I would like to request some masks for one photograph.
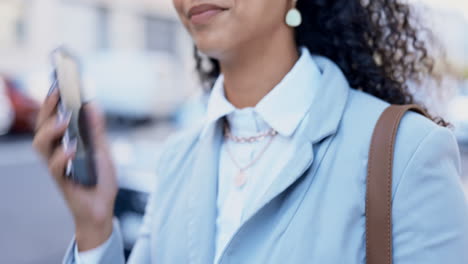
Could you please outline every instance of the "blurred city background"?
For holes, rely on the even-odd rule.
[[[205,110],[206,96],[200,87],[194,71],[193,46],[190,38],[177,19],[171,0],[0,0],[0,257],[0,263],[27,264],[40,264],[59,263],[73,234],[73,226],[71,216],[41,161],[31,148],[33,122],[40,104],[49,90],[52,70],[49,55],[57,45],[67,45],[80,58],[85,86],[93,90],[93,96],[106,114],[112,154],[117,165],[120,190],[116,205],[116,213],[122,226],[127,253],[134,243],[152,181],[159,147],[166,137],[173,132],[201,121]],[[448,64],[440,63],[439,72],[450,77],[443,88],[451,93],[425,99],[437,112],[451,122],[460,145],[464,170],[464,179],[468,179],[468,3],[464,0],[411,0],[427,27],[431,28],[440,40],[446,52]]]

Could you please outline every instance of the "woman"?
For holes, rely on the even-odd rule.
[[[413,25],[409,7],[397,1],[319,0],[249,0],[173,0],[176,10],[196,44],[198,68],[206,84],[213,84],[205,124],[169,139],[158,165],[157,183],[147,209],[141,234],[128,263],[364,263],[366,258],[365,245],[365,180],[371,134],[382,111],[390,104],[409,104],[414,102],[406,83],[430,75],[432,62],[423,43],[417,39],[417,28]],[[451,131],[415,113],[405,115],[398,132],[393,169],[393,263],[465,263],[468,258],[468,208],[460,182],[460,163],[457,145]],[[58,95],[54,90],[43,105],[34,145],[47,161],[51,172],[62,191],[75,220],[76,238],[65,258],[65,263],[124,263],[118,225],[113,224],[112,215],[116,191],[115,172],[107,149],[102,120],[94,109],[88,106],[98,155],[99,184],[94,188],[88,189],[73,184],[63,176],[65,164],[73,155],[73,147],[56,147],[53,143],[63,134],[68,121],[65,117],[58,120],[54,111]],[[207,61],[197,51],[207,54],[211,62],[208,68],[202,67]]]

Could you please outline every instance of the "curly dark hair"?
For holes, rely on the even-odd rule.
[[[425,76],[432,76],[434,61],[427,51],[426,43],[420,39],[422,32],[431,33],[426,29],[420,26],[409,5],[402,3],[398,0],[298,0],[297,9],[303,14],[303,23],[295,29],[296,45],[307,47],[312,53],[327,57],[336,63],[344,73],[352,88],[364,91],[392,104],[414,104],[415,100],[408,87],[408,81],[422,81]],[[196,68],[203,83],[208,87],[212,87],[214,81],[220,73],[219,62],[210,58],[211,65],[208,70],[204,65],[204,61],[195,47]],[[446,125],[442,119],[437,118],[433,120],[442,125]]]

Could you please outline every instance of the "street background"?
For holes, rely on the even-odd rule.
[[[192,56],[193,44],[177,19],[170,0],[0,0],[0,264],[42,264],[59,263],[73,235],[72,219],[44,164],[32,149],[29,122],[36,108],[45,96],[50,86],[51,72],[49,57],[50,51],[59,45],[70,47],[81,60],[85,85],[93,89],[93,95],[108,117],[111,150],[118,169],[119,186],[123,190],[119,196],[125,205],[118,209],[126,245],[130,248],[135,238],[146,196],[150,189],[159,147],[169,134],[202,120],[206,99],[196,79]],[[461,0],[411,0],[415,7],[446,48],[449,65],[438,67],[439,72],[452,76],[444,85],[449,93],[431,98],[424,98],[433,109],[453,123],[455,132],[460,144],[464,180],[468,189],[468,4]],[[8,102],[8,88],[17,92],[14,103]]]

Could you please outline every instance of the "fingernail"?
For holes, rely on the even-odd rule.
[[[63,125],[64,124],[68,124],[70,121],[72,114],[72,112],[68,110],[63,111],[65,112],[59,112],[57,118],[57,127],[59,127]]]
[[[50,88],[48,92],[47,97],[48,97],[56,90],[57,86],[57,80],[55,79]]]
[[[70,178],[74,175],[72,175],[73,166],[72,161],[70,158],[67,162],[66,168],[65,171],[65,177]]]

